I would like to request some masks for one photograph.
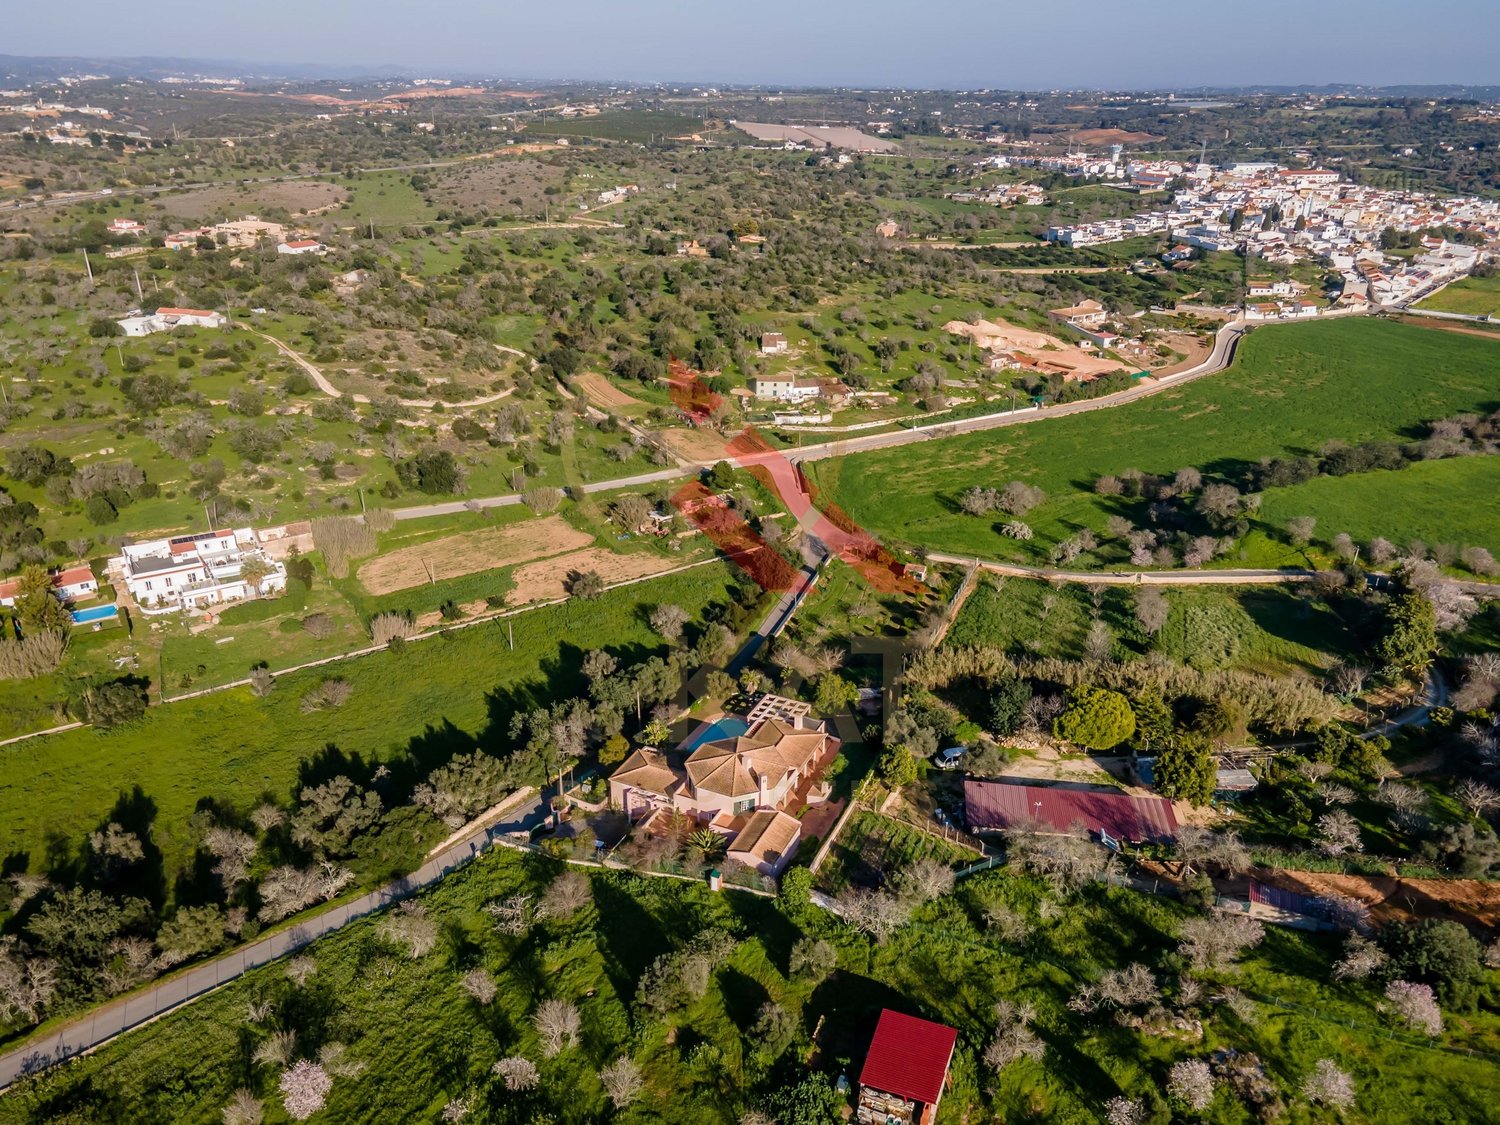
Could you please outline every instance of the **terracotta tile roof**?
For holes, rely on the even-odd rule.
[[[775,863],[785,856],[800,835],[801,824],[794,816],[776,810],[762,809],[751,814],[742,829],[735,837],[729,849],[730,853],[748,854],[753,860]]]
[[[886,1009],[881,1014],[859,1080],[862,1085],[929,1105],[939,1102],[956,1041],[958,1031],[945,1025]]]
[[[630,784],[637,787],[666,795],[670,794],[681,779],[680,774],[671,768],[665,755],[653,748],[643,747],[634,751],[611,776],[611,780]]]
[[[52,581],[54,586],[71,586],[94,581],[94,576],[91,568],[85,565],[79,565],[64,570],[54,575]]]
[[[745,734],[734,738],[705,743],[693,751],[686,761],[686,771],[695,788],[735,797],[744,797],[759,793],[758,778],[765,777],[770,787],[775,787],[786,775],[806,762],[823,744],[824,735],[821,731],[798,729],[783,720],[773,718],[762,721]]]

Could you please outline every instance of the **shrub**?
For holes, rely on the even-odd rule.
[[[376,615],[371,619],[369,627],[372,640],[375,644],[389,644],[392,640],[399,639],[403,640],[414,636],[418,631],[414,621],[408,614],[393,612],[384,612]]]
[[[356,558],[373,554],[377,547],[374,528],[365,522],[351,517],[322,517],[312,521],[312,532],[315,545],[323,554],[330,574],[341,578],[347,576],[350,562]]]

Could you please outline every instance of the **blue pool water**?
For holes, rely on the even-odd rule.
[[[724,716],[700,731],[684,748],[691,751],[704,743],[732,738],[747,733],[749,726],[743,719],[733,716]]]
[[[79,610],[70,611],[75,625],[80,625],[114,618],[117,613],[117,606],[110,604]]]

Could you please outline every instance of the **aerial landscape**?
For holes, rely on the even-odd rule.
[[[0,55],[0,1124],[382,1122],[878,1125],[1495,1122],[1500,1101],[1500,80],[1500,11],[1474,0],[1238,10],[1078,1],[1021,12],[971,2],[792,5],[429,5],[158,7],[149,21],[94,1],[9,15]],[[1444,54],[1412,49],[1442,25]]]

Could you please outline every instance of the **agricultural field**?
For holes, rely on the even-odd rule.
[[[1231,370],[1117,409],[925,443],[919,459],[903,448],[811,464],[812,480],[863,525],[898,542],[1026,562],[1045,561],[1053,544],[1086,526],[1103,535],[1107,516],[1121,515],[1140,523],[1145,502],[1093,493],[1096,478],[1132,469],[1170,475],[1183,466],[1197,467],[1207,479],[1242,481],[1261,459],[1320,450],[1328,441],[1416,440],[1425,434],[1424,424],[1461,412],[1492,409],[1500,390],[1500,348],[1480,339],[1443,335],[1438,349],[1433,333],[1385,322],[1348,321],[1259,328],[1246,339]],[[1426,494],[1423,475],[1433,473],[1477,496],[1493,470],[1486,458],[1471,457],[1389,473],[1361,473],[1290,488],[1323,487],[1331,500],[1326,519],[1314,496],[1296,498],[1296,514],[1316,517],[1320,531],[1338,532],[1352,502],[1385,515],[1379,534],[1403,542],[1423,532],[1442,541],[1460,541],[1467,532],[1473,544],[1500,550],[1500,527],[1476,525],[1472,508],[1391,502],[1398,494],[1412,501]],[[969,516],[959,508],[959,495],[970,486],[1000,487],[1012,479],[1043,489],[1047,500],[1026,517],[1036,536],[1027,544],[999,534],[999,519]],[[1267,555],[1288,553],[1264,537],[1253,554],[1229,562],[1272,565]],[[1251,527],[1277,535],[1281,527],[1260,515]],[[1265,498],[1266,511],[1287,511],[1272,489]],[[1107,564],[1120,560],[1119,549],[1099,556]],[[1351,500],[1368,491],[1370,502]]]
[[[705,126],[703,119],[670,112],[659,112],[647,110],[609,111],[598,115],[567,118],[557,117],[543,117],[526,126],[526,136],[561,137],[644,143],[654,138],[688,136],[703,130]]]
[[[1500,274],[1492,274],[1486,277],[1467,277],[1451,283],[1437,293],[1423,299],[1417,304],[1419,308],[1481,316],[1500,316]]]
[[[420,898],[419,921],[437,936],[431,952],[411,957],[384,918],[364,919],[306,949],[294,980],[276,963],[0,1098],[0,1123],[22,1125],[74,1120],[215,1122],[237,1088],[246,1087],[280,1120],[279,1067],[251,1061],[255,1049],[277,1032],[296,1031],[295,1057],[314,1057],[329,1042],[346,1047],[337,1071],[320,1120],[438,1120],[447,1105],[464,1099],[476,1120],[586,1122],[611,1115],[599,1072],[624,1054],[640,1068],[641,1092],[617,1120],[729,1125],[750,1109],[786,1107],[793,1088],[818,1105],[836,1105],[818,1086],[857,1071],[878,1011],[887,1006],[949,1023],[961,1035],[939,1125],[980,1118],[1096,1123],[1114,1095],[1139,1099],[1159,1120],[1171,1112],[1161,1092],[1171,1063],[1223,1051],[1254,1055],[1288,1120],[1301,1123],[1335,1119],[1309,1106],[1297,1090],[1319,1059],[1330,1059],[1352,1075],[1357,1103],[1336,1118],[1353,1124],[1481,1120],[1500,1092],[1493,1061],[1465,1051],[1494,1045],[1494,1013],[1465,1014],[1431,1043],[1394,1029],[1377,1013],[1378,985],[1328,982],[1336,940],[1274,928],[1234,966],[1195,973],[1207,987],[1197,1001],[1177,996],[1175,938],[1189,911],[1167,900],[1095,884],[1069,894],[1008,872],[982,873],[926,907],[883,944],[875,944],[816,908],[782,908],[761,898],[670,880],[594,871],[581,907],[499,934],[483,907],[519,894],[539,900],[562,869],[555,861],[500,851],[481,858]],[[1066,1004],[1084,985],[1134,961],[1155,971],[1169,1014],[1129,1022],[1071,1011]],[[660,998],[642,983],[649,965],[709,930],[721,949],[701,994]],[[1043,1055],[1011,1063],[997,1077],[981,1062],[1000,999],[1034,1004]],[[549,1057],[530,1018],[546,999],[575,1004],[583,1032]],[[509,1093],[491,1064],[516,1055],[533,1061],[541,1079],[534,1089]],[[1253,1111],[1222,1086],[1200,1119],[1219,1125],[1255,1121]],[[792,946],[807,937],[829,943],[834,961],[812,972],[791,967]],[[791,1017],[771,1046],[748,1030],[768,1002]],[[1023,921],[1030,937],[999,938],[984,929],[985,910],[998,909]],[[259,1024],[245,1019],[252,1001],[270,1009]],[[1244,994],[1232,1007],[1216,998],[1229,986]],[[1174,1030],[1170,1016],[1181,1015],[1192,1034]]]
[[[1288,587],[1233,587],[1168,589],[1162,592],[1170,610],[1164,625],[1154,637],[1144,634],[1134,612],[1134,591],[1124,587],[1094,587],[985,576],[963,606],[949,634],[950,645],[990,645],[1014,654],[1077,660],[1086,657],[1089,632],[1096,618],[1110,627],[1117,653],[1129,657],[1158,650],[1181,663],[1200,668],[1240,668],[1279,676],[1318,674],[1337,660],[1349,657],[1364,644],[1351,622],[1356,615],[1352,607]]]

